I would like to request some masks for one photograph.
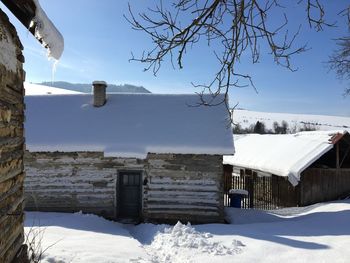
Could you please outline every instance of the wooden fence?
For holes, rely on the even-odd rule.
[[[314,203],[334,200],[345,197],[350,195],[350,169],[331,169],[309,168],[302,173],[300,188],[301,186],[301,197],[300,203],[302,206],[309,205]]]
[[[248,197],[242,199],[241,207],[246,208],[265,209],[263,210],[275,209],[285,207],[298,206],[299,187],[293,187],[290,183],[287,178],[272,175],[268,176],[258,176],[257,172],[245,169],[242,169],[239,176],[232,175],[232,171],[226,168],[224,174],[225,174],[224,187],[225,193],[224,198],[225,198],[224,202],[226,206],[230,205],[228,193],[230,189],[243,189],[248,191],[249,195]]]
[[[309,168],[302,173],[300,183],[294,188],[287,178],[274,175],[264,176],[259,176],[258,172],[247,169],[240,169],[238,174],[232,172],[232,167],[224,166],[224,184],[225,198],[224,203],[227,207],[230,205],[228,193],[230,189],[243,189],[248,191],[249,196],[243,199],[241,204],[242,208],[251,208],[268,210],[286,207],[303,206],[321,202],[336,200],[350,195],[350,169],[335,169]]]

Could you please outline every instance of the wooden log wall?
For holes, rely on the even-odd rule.
[[[195,223],[222,222],[224,217],[223,212],[223,185],[222,156],[197,155],[149,154],[146,160],[115,158],[104,158],[102,152],[88,153],[33,153],[25,152],[25,168],[27,176],[25,182],[26,209],[40,211],[74,212],[80,211],[97,214],[110,218],[115,218],[117,210],[117,195],[118,171],[141,171],[143,176],[147,183],[143,186],[142,191],[143,200],[141,217],[146,221],[159,222],[175,222],[179,220],[185,222],[189,221]]]
[[[30,153],[26,150],[25,157],[25,168],[27,176],[25,182],[26,210],[41,211],[74,212],[81,211],[101,215],[107,218],[114,218],[116,214],[116,193],[117,171],[121,169],[138,170],[143,170],[144,166],[143,161],[137,159],[105,158],[102,152],[90,152],[68,153],[57,152],[49,153]]]
[[[328,201],[335,200],[339,198],[349,196],[350,194],[350,169],[331,169],[313,168],[309,168],[302,173],[300,187],[301,194],[300,199],[301,205],[304,206],[311,204]]]
[[[143,213],[145,218],[150,221],[173,222],[180,220],[185,223],[189,221],[195,223],[223,222],[223,175],[222,156],[204,155],[157,154],[149,154],[147,160],[147,167],[146,172],[148,179],[148,183],[144,188],[144,198]]]
[[[24,94],[23,83],[25,76],[22,64],[24,60],[22,53],[23,48],[20,42],[15,29],[10,23],[5,13],[0,8],[0,44],[1,48],[0,61],[0,262],[11,262],[19,250],[24,240],[23,219],[23,183],[24,179],[23,164],[23,151],[24,145],[23,132],[24,110],[24,103],[23,98]]]

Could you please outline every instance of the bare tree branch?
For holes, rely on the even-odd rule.
[[[330,56],[329,61],[329,66],[331,70],[334,70],[339,78],[345,80],[349,81],[350,79],[350,36],[345,37],[337,39],[337,44],[339,48]],[[350,95],[350,85],[349,83],[347,88],[345,88],[344,96]]]
[[[348,36],[336,39],[336,42],[338,47],[329,58],[328,64],[330,69],[336,72],[339,79],[344,80],[350,81],[350,9],[350,5],[339,13],[340,16],[345,17],[348,27]],[[350,83],[349,81],[348,87],[344,89],[344,96],[350,96]]]
[[[290,33],[287,28],[288,19],[280,0],[267,0],[263,1],[253,0],[174,0],[165,4],[159,0],[155,7],[144,12],[135,14],[129,3],[129,15],[125,17],[135,30],[143,31],[150,37],[154,45],[152,49],[143,53],[141,57],[132,56],[131,60],[142,62],[146,64],[145,71],[151,70],[155,76],[165,59],[169,57],[173,65],[183,69],[183,60],[187,51],[203,40],[210,46],[215,43],[214,55],[218,62],[218,67],[214,73],[212,81],[206,84],[194,84],[195,87],[200,87],[204,90],[199,93],[200,99],[199,105],[212,106],[227,102],[229,90],[233,87],[243,87],[251,84],[255,89],[250,75],[240,73],[236,68],[243,54],[249,53],[252,63],[258,63],[260,58],[260,46],[267,46],[276,64],[292,71],[296,70],[292,67],[291,59],[293,55],[303,53],[306,49],[306,45],[295,46],[295,41],[300,31],[300,27],[296,32]],[[317,0],[300,0],[296,3],[305,8],[309,26],[318,31],[322,30],[324,26],[332,26],[336,24],[326,22],[324,6]],[[284,14],[280,25],[270,25],[268,18],[273,14],[277,13]],[[216,100],[205,101],[203,93],[210,93],[214,99],[221,93],[225,94],[224,99],[220,101]]]

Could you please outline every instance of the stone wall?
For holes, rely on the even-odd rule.
[[[196,222],[223,222],[222,177],[222,156],[198,155],[149,154],[145,161],[131,158],[123,158],[103,157],[103,153],[96,152],[64,153],[57,152],[51,153],[25,153],[25,168],[27,176],[25,182],[26,210],[71,212],[80,211],[102,215],[108,218],[117,218],[117,197],[118,171],[141,171],[144,179],[147,183],[142,188],[142,194],[143,198],[141,216],[144,221],[173,222],[178,220]]]
[[[9,262],[13,259],[23,242],[23,183],[24,179],[23,164],[23,153],[24,143],[23,134],[24,104],[23,99],[24,91],[23,87],[24,75],[22,64],[24,61],[22,54],[22,46],[19,40],[15,29],[10,23],[6,15],[0,10],[0,46],[1,50],[0,57],[0,262]]]

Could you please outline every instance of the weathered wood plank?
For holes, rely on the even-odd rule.
[[[329,201],[334,200],[344,195],[349,194],[350,190],[350,169],[332,169],[310,168],[303,172],[302,176],[302,180],[301,197],[302,197],[301,204],[306,205],[312,204],[318,202]]]
[[[184,155],[166,154],[158,155],[149,153],[147,162],[148,162],[147,172],[149,179],[149,183],[145,189],[145,200],[143,210],[145,214],[154,219],[176,218],[180,218],[191,221],[198,222],[210,216],[215,217],[217,222],[223,220],[223,183],[222,156],[194,155]],[[202,219],[197,215],[203,215]]]
[[[25,183],[26,187],[27,209],[34,209],[50,211],[93,211],[97,213],[101,212],[101,205],[106,213],[110,215],[116,212],[118,172],[126,169],[133,170],[143,170],[147,183],[143,187],[143,218],[147,218],[148,210],[161,207],[166,203],[175,206],[169,211],[178,210],[177,216],[189,219],[198,218],[191,215],[200,211],[217,211],[211,217],[216,216],[217,223],[223,218],[222,181],[222,157],[205,155],[161,155],[151,154],[145,161],[134,159],[112,158],[104,158],[103,154],[91,153],[25,153],[25,167],[27,175]],[[164,209],[159,211],[158,218],[164,218]],[[210,170],[202,167],[207,165],[211,166]],[[201,171],[195,171],[202,164]],[[151,216],[155,217],[155,209]]]

